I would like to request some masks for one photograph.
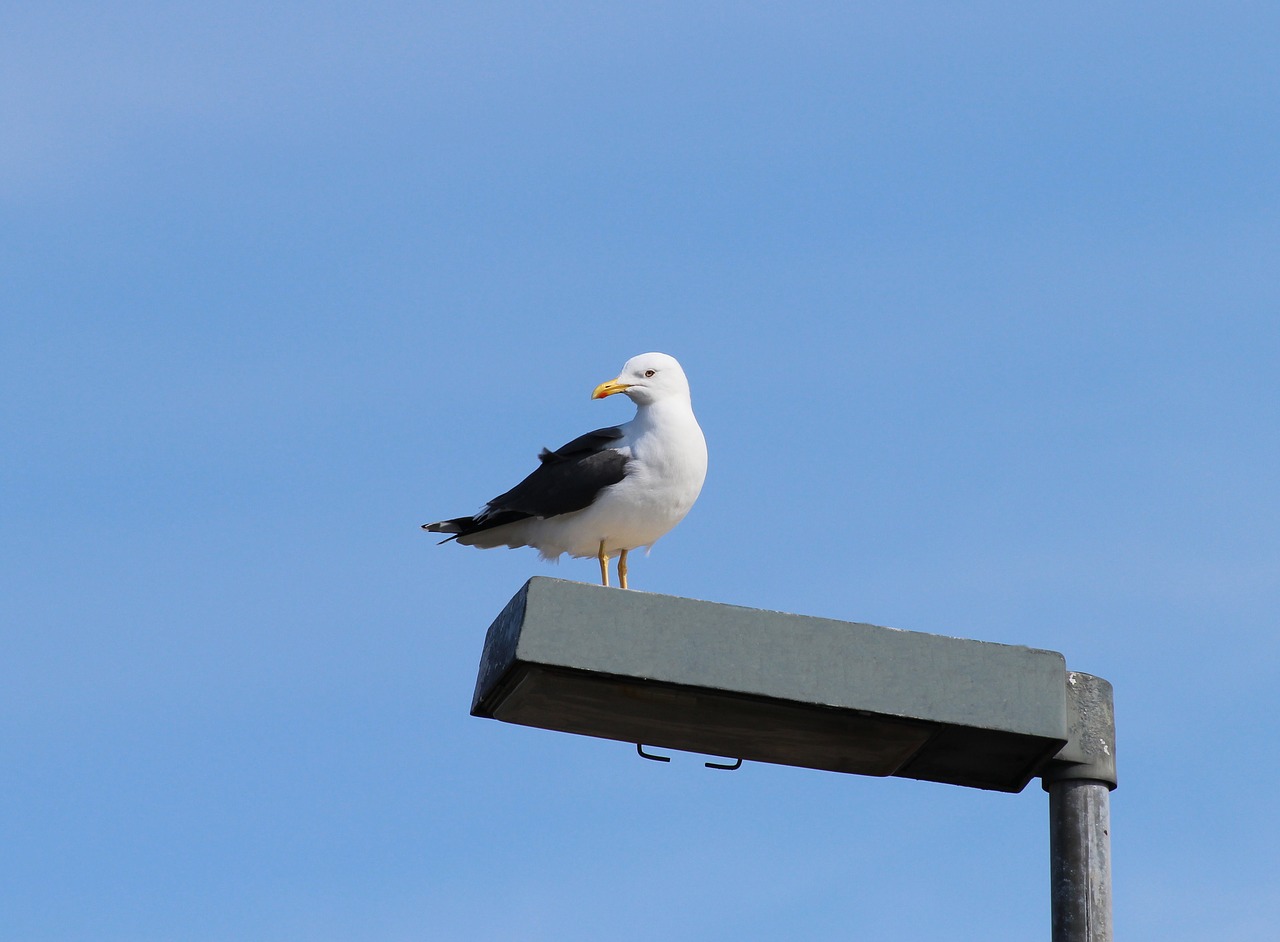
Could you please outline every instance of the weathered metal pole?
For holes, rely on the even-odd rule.
[[[1116,786],[1114,709],[1111,684],[1091,675],[1068,671],[1067,675],[1070,740],[1042,775],[1042,785],[1049,794],[1050,827],[1052,942],[1113,942],[1109,794]]]

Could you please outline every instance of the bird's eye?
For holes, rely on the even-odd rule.
[[[652,369],[644,371],[644,375],[646,378],[650,378],[655,375],[656,371]]]

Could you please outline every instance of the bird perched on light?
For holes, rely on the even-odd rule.
[[[609,560],[616,554],[619,584],[628,589],[627,552],[640,546],[649,547],[684,518],[701,491],[708,466],[705,439],[693,413],[688,382],[678,361],[665,353],[647,353],[629,359],[616,379],[597,385],[591,397],[598,400],[621,392],[637,405],[636,417],[623,425],[598,429],[576,438],[555,451],[541,450],[539,467],[514,488],[488,502],[476,515],[425,524],[425,531],[453,534],[445,540],[483,548],[532,546],[546,559],[554,559],[565,553],[578,558],[597,557],[603,585],[609,586]]]

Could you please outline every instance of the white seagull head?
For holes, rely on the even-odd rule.
[[[639,406],[678,396],[688,400],[690,396],[688,381],[679,363],[674,357],[661,353],[652,352],[636,356],[627,361],[616,379],[603,383],[596,387],[592,395],[592,399],[600,399],[616,393],[623,393]]]

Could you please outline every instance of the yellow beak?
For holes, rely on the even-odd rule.
[[[601,399],[614,394],[623,392],[630,387],[630,384],[623,383],[615,379],[598,385],[593,392],[592,399]]]

